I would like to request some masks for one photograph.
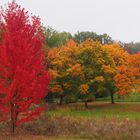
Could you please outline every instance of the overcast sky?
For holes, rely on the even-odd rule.
[[[31,13],[40,16],[41,19],[45,27],[46,26],[50,26],[59,31],[67,31],[72,33],[72,34],[77,32],[78,31],[93,31],[99,34],[106,33],[110,35],[114,40],[120,40],[125,42],[129,42],[133,41],[136,42],[140,41],[140,0],[16,0],[18,4],[19,4]],[[8,2],[11,2],[11,0],[0,0],[0,5],[3,5]]]

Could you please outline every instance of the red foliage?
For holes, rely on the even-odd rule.
[[[39,18],[34,16],[30,18],[28,15],[28,12],[26,12],[22,9],[13,1],[10,5],[9,3],[6,10],[2,9],[0,16],[2,31],[2,41],[0,44],[0,108],[1,114],[0,116],[2,121],[8,122],[10,120],[15,126],[23,123],[24,122],[30,121],[40,114],[44,108],[43,108],[38,105],[33,104],[38,104],[42,101],[40,100],[45,97],[47,92],[48,86],[50,79],[48,72],[45,65],[43,64],[44,54],[42,47],[44,41],[44,37],[43,33],[41,29],[41,24]],[[35,106],[31,108],[31,105]]]

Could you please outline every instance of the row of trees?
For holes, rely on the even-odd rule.
[[[100,97],[107,96],[111,95],[111,102],[114,103],[114,99],[113,97],[119,87],[118,86],[115,82],[116,80],[119,84],[120,83],[115,76],[116,76],[118,71],[119,71],[119,67],[124,66],[125,66],[129,63],[130,55],[128,54],[134,54],[140,51],[140,47],[139,43],[120,43],[122,42],[115,43],[108,34],[98,35],[93,32],[77,32],[73,37],[70,33],[66,32],[58,32],[50,27],[46,28],[44,28],[45,40],[46,46],[50,47],[49,53],[55,51],[54,53],[60,53],[59,55],[57,54],[57,59],[60,59],[59,61],[61,61],[61,56],[65,58],[69,59],[70,63],[73,61],[76,63],[69,65],[71,66],[69,67],[74,66],[74,70],[78,68],[82,69],[82,73],[84,71],[88,73],[96,68],[97,72],[99,70],[96,67],[94,61],[97,60],[93,53],[91,56],[95,58],[94,59],[93,63],[88,56],[87,62],[89,61],[95,65],[84,65],[88,70],[83,69],[83,65],[86,63],[79,63],[79,62],[81,58],[78,58],[79,52],[78,54],[75,52],[73,55],[76,57],[69,56],[69,51],[65,52],[65,56],[62,51],[66,51],[67,46],[72,49],[74,44],[74,46],[78,46],[78,50],[74,50],[76,51],[80,51],[84,43],[88,40],[92,40],[101,45],[103,49],[104,47],[113,60],[112,64],[110,63],[108,64],[114,67],[114,73],[111,75],[100,72],[99,71],[97,75],[92,76],[92,80],[97,76],[103,76],[104,81],[100,82],[95,82],[91,84],[86,76],[84,77],[87,81],[82,84],[78,76],[82,76],[81,75],[77,75],[78,78],[73,78],[69,72],[69,77],[65,72],[68,67],[63,68],[63,73],[60,78],[53,76],[55,80],[53,80],[51,87],[56,87],[52,90],[60,90],[59,95],[58,93],[57,95],[58,91],[50,91],[55,94],[49,94],[48,98],[53,97],[51,96],[60,97],[60,103],[61,105],[64,98],[65,102],[72,102],[78,100],[78,99],[85,100],[85,104],[87,104],[86,102],[88,101],[95,100],[95,97]],[[59,70],[59,66],[54,67],[54,66],[51,61],[56,61],[52,59],[50,60],[48,53],[47,55],[49,63],[50,61],[49,67],[50,65],[50,71],[54,73],[54,68],[55,70],[55,75]],[[84,95],[79,94],[80,90],[78,87],[80,86],[80,85],[86,89],[88,89],[89,94],[82,94]],[[68,82],[67,84],[75,85],[75,87],[70,87],[72,88],[67,89],[62,83],[65,83]],[[64,65],[69,62],[63,60],[63,58],[62,57],[63,62],[60,63]],[[92,52],[85,54],[86,55],[90,54]],[[128,88],[128,91],[130,91],[130,88]],[[58,47],[56,48],[52,49],[54,48],[52,47]],[[106,76],[108,78],[105,78],[105,74]],[[95,94],[91,93],[91,89],[93,93]],[[69,40],[73,40],[74,41],[69,41]],[[57,86],[54,85],[57,83]],[[59,85],[60,82],[62,85]],[[111,78],[108,77],[111,76]],[[117,96],[120,97],[120,95]],[[74,43],[69,43],[72,42]],[[127,52],[124,51],[126,50]],[[89,74],[84,74],[87,75]],[[85,93],[87,92],[86,90]],[[74,92],[75,94],[72,93]]]
[[[123,65],[126,65],[129,54],[123,50],[119,44],[116,44],[104,45],[97,41],[95,42],[89,39],[83,42],[84,43],[79,44],[72,40],[68,41],[66,44],[60,47],[52,48],[47,49],[47,57],[49,65],[50,73],[52,74],[53,80],[50,86],[50,94],[54,94],[55,96],[60,98],[60,104],[62,104],[62,100],[65,98],[66,102],[71,102],[76,101],[79,99],[85,102],[85,106],[87,106],[87,102],[90,101],[95,100],[96,97],[111,95],[111,102],[114,103],[114,99],[113,96],[116,92],[117,88],[116,86],[116,82],[114,78],[116,76],[117,72],[117,68]]]
[[[44,28],[46,27],[43,27],[44,35],[45,33],[45,41],[48,47],[58,47],[64,45],[68,40],[73,39],[75,42],[80,43],[84,42],[85,41],[90,38],[91,39],[95,41],[95,40],[98,41],[103,44],[111,44],[113,42],[111,37],[109,35],[105,34],[99,35],[94,32],[84,31],[86,32],[78,32],[72,36],[69,32],[59,32],[56,30],[48,26],[49,27]]]
[[[49,26],[47,28],[43,27],[43,29],[45,36],[45,41],[48,47],[56,47],[64,45],[68,40],[73,39],[75,42],[80,43],[81,43],[87,40],[87,39],[91,39],[95,41],[98,41],[102,44],[111,44],[115,42],[110,36],[106,34],[98,35],[98,34],[94,32],[84,31],[75,33],[77,34],[72,35],[68,32],[58,32],[58,31],[54,29]],[[125,50],[129,53],[132,54],[136,53],[140,51],[140,44],[139,42],[137,43],[132,42],[128,43],[119,42],[119,43],[124,49]]]
[[[140,42],[136,43],[132,42],[130,43],[124,43],[124,48],[128,53],[133,54],[138,53],[140,50]]]

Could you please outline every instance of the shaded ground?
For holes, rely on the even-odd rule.
[[[1,126],[0,140],[140,140],[140,104],[130,103],[118,103],[114,105],[109,104],[111,103],[105,102],[97,102],[90,104],[88,109],[85,109],[83,103],[65,105],[61,106],[57,106],[53,105],[49,107],[49,111],[43,114],[40,119],[35,122],[29,123],[24,125],[19,129],[18,130],[16,136],[13,138],[9,132],[8,128],[4,126]]]

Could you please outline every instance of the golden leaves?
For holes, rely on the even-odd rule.
[[[102,65],[102,69],[106,75],[107,74],[113,75],[115,73],[115,69],[109,65]]]
[[[94,80],[97,82],[104,82],[104,77],[102,76],[96,76]]]
[[[89,89],[89,86],[86,84],[82,84],[81,86],[80,84],[79,90],[81,94],[87,94]]]
[[[79,76],[80,75],[82,71],[81,64],[76,64],[74,65],[70,68],[67,70],[68,74],[69,74],[73,77]]]
[[[50,63],[50,71],[54,79],[53,81],[57,82],[56,87],[53,87],[53,91],[58,92],[61,94],[65,91],[64,90],[75,88],[77,87],[77,89],[73,89],[77,92],[80,92],[80,94],[87,94],[93,87],[95,83],[95,89],[97,91],[101,89],[105,89],[105,81],[108,85],[107,86],[109,89],[111,84],[113,86],[110,88],[116,88],[116,86],[118,90],[118,94],[123,95],[127,94],[135,89],[135,91],[139,92],[140,90],[140,54],[134,55],[130,55],[121,48],[122,47],[118,44],[102,45],[98,42],[95,42],[91,40],[88,40],[79,45],[74,42],[75,41],[70,40],[70,41],[66,43],[67,44],[61,47],[50,49],[48,53],[48,59]],[[63,81],[63,88],[60,86]],[[60,80],[60,82],[57,81]],[[82,84],[85,83],[87,84]]]
[[[127,64],[128,56],[129,56],[127,52],[123,50],[123,49],[119,44],[115,43],[110,45],[106,45],[102,46],[105,47],[103,48],[107,50],[109,54],[112,58],[113,59],[116,66],[121,66],[119,65]]]

